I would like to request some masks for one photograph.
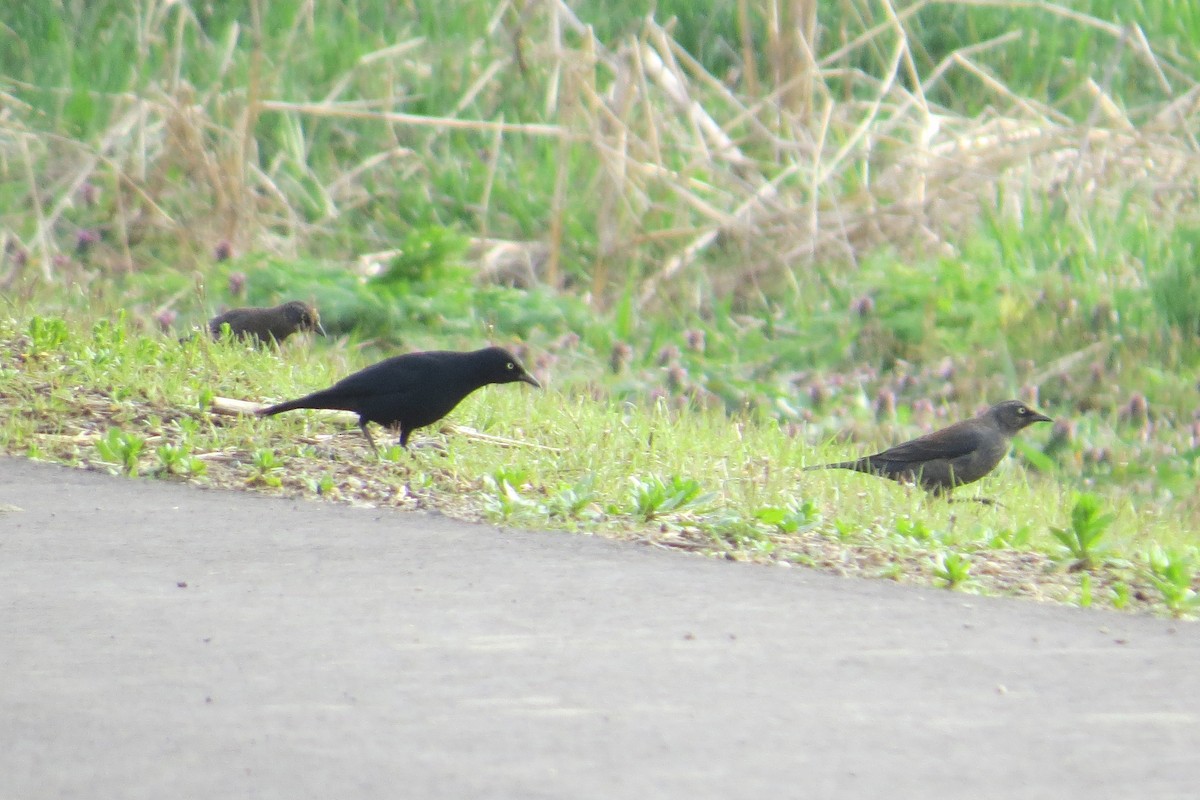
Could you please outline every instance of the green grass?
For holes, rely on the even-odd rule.
[[[846,448],[757,415],[728,415],[723,409],[677,408],[666,398],[638,403],[597,401],[574,388],[554,386],[542,393],[518,387],[490,387],[469,397],[446,422],[414,437],[442,441],[445,455],[425,449],[373,456],[351,420],[303,411],[267,420],[210,413],[215,396],[252,400],[298,394],[326,384],[362,362],[361,354],[298,341],[277,353],[199,339],[181,345],[172,339],[133,331],[124,319],[85,325],[37,317],[0,320],[0,342],[7,365],[0,374],[6,422],[0,428],[0,449],[131,475],[154,475],[206,484],[400,507],[437,507],[464,518],[595,533],[741,559],[806,564],[844,572],[937,583],[954,588],[1072,601],[1081,567],[1092,575],[1088,603],[1112,606],[1116,584],[1139,587],[1138,609],[1159,605],[1178,614],[1191,610],[1187,587],[1196,526],[1195,510],[1162,495],[1150,498],[1113,486],[1084,514],[1060,474],[1034,474],[1012,459],[979,484],[957,491],[963,502],[947,503],[916,490],[854,473],[806,473],[802,467],[845,456]],[[1089,538],[1086,559],[1061,560],[1061,528],[1092,528],[1101,504],[1105,518],[1103,558]],[[996,498],[996,507],[966,501],[976,495]]]
[[[796,279],[806,291],[806,260],[784,254],[804,231],[813,156],[791,145],[809,121],[784,117],[746,92],[749,70],[765,92],[771,79],[764,7],[751,6],[749,39],[758,60],[744,65],[735,2],[657,4],[657,15],[698,63],[684,74],[692,95],[750,161],[752,176],[717,161],[654,86],[629,109],[598,107],[619,73],[615,52],[639,37],[652,39],[660,31],[644,23],[649,3],[578,4],[577,16],[597,33],[593,44],[566,27],[561,58],[553,56],[546,13],[519,20],[484,3],[388,3],[376,0],[326,6],[287,2],[193,9],[188,4],[93,2],[28,3],[0,31],[0,72],[15,103],[0,179],[2,218],[40,269],[66,273],[80,232],[103,236],[82,266],[106,272],[139,271],[158,261],[207,272],[215,247],[230,241],[236,252],[267,250],[329,258],[393,247],[414,227],[445,227],[520,242],[544,240],[553,229],[551,283],[600,288],[600,300],[612,301],[631,279],[640,283],[745,200],[748,181],[775,180],[781,193],[772,213],[730,226],[720,243],[696,254],[706,278],[747,264],[772,278],[747,296]],[[1197,61],[1197,14],[1185,3],[1090,0],[1066,15],[1028,6],[931,4],[890,29],[881,10],[868,3],[834,4],[820,11],[819,59],[869,31],[845,56],[823,64],[812,94],[830,113],[824,161],[843,145],[852,147],[842,166],[829,164],[819,208],[839,225],[841,213],[864,213],[862,192],[893,202],[905,216],[913,179],[888,175],[929,132],[929,117],[911,112],[912,77],[905,70],[893,91],[880,88],[901,37],[920,76],[930,78],[951,53],[1006,33],[1021,34],[968,59],[996,81],[982,86],[978,72],[961,65],[942,74],[924,94],[947,134],[928,143],[972,142],[986,110],[1072,149],[1079,145],[1076,125],[1096,123],[1095,83],[1131,121],[1159,130],[1164,104],[1186,92]],[[860,104],[877,100],[881,138],[869,150],[853,144],[863,120]],[[949,214],[915,221],[954,240],[976,217],[958,220],[950,200]],[[1145,53],[1117,34],[1127,24],[1138,24],[1153,48]],[[545,125],[566,135],[494,131],[488,124]],[[844,246],[818,246],[818,269],[845,258]],[[685,279],[667,298],[681,301],[706,287]],[[1059,210],[1086,227],[1079,201],[1067,195]],[[430,124],[394,123],[379,115],[388,111],[429,118]],[[1125,200],[1145,210],[1147,185]],[[897,241],[888,230],[862,246]],[[39,215],[27,214],[32,201],[46,204]],[[935,203],[937,176],[925,184]],[[86,183],[89,201],[72,194]]]
[[[485,3],[200,4],[58,0],[23,4],[0,31],[0,217],[4,360],[0,361],[3,448],[145,476],[410,506],[451,503],[465,516],[647,539],[664,546],[1079,603],[1191,613],[1200,481],[1200,335],[1194,103],[1200,24],[1193,2],[1089,0],[1063,5],[943,3],[897,7],[897,25],[875,4],[857,0],[818,7],[817,64],[798,103],[779,93],[780,51],[764,4],[747,3],[746,31],[735,0],[570,4],[588,34],[539,5],[523,15]],[[473,348],[490,341],[513,347],[551,388],[543,394],[489,388],[456,410],[453,422],[530,443],[520,448],[452,433],[446,458],[389,451],[377,462],[335,422],[302,413],[267,422],[211,415],[213,397],[258,399],[303,393],[388,354],[416,348]],[[1009,397],[1031,399],[1060,421],[1018,439],[1015,456],[976,490],[1005,505],[943,504],[867,476],[799,473],[799,466],[884,446]],[[315,301],[332,338],[265,353],[178,339],[226,306]],[[1084,496],[1096,497],[1091,515],[1072,517]],[[674,85],[649,66],[662,57]]]

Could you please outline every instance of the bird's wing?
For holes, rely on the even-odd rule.
[[[967,421],[952,425],[944,429],[895,446],[870,458],[875,459],[902,462],[922,462],[938,459],[952,459],[967,455],[979,448],[981,435],[977,427]]]
[[[410,360],[397,365],[392,358],[370,366],[348,376],[330,387],[346,397],[366,397],[378,395],[392,395],[413,396],[424,390],[429,391],[432,375]]]

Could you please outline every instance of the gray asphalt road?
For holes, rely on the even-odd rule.
[[[1189,798],[1200,797],[1200,629],[1195,625],[830,577],[803,570],[733,564],[565,534],[506,531],[433,517],[204,490],[0,458],[0,504],[20,507],[0,514],[0,798]]]

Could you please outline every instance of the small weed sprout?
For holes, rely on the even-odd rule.
[[[1073,569],[1087,569],[1094,565],[1096,559],[1105,549],[1101,542],[1106,530],[1114,519],[1114,514],[1102,514],[1100,499],[1088,492],[1077,497],[1071,513],[1071,525],[1069,529],[1051,527],[1050,532],[1074,560]]]
[[[92,342],[98,351],[93,358],[103,359],[111,355],[112,351],[121,349],[126,344],[127,336],[127,328],[125,312],[123,310],[118,313],[116,320],[102,319],[95,322],[92,328]]]
[[[895,526],[896,532],[905,538],[920,542],[931,542],[935,537],[934,531],[922,521],[918,520],[902,519],[898,519]]]
[[[1195,551],[1184,551],[1156,546],[1147,553],[1148,577],[1159,591],[1167,608],[1176,616],[1181,616],[1200,608],[1200,596],[1192,587],[1195,576]]]
[[[310,491],[320,496],[329,496],[334,491],[336,484],[331,474],[326,472],[319,477],[308,476],[304,479]]]
[[[275,488],[282,486],[282,480],[276,473],[282,469],[283,464],[274,451],[268,448],[262,448],[255,451],[253,458],[253,471],[246,482],[250,485],[259,484]]]
[[[518,469],[506,467],[500,467],[495,470],[490,477],[492,483],[496,485],[506,483],[515,488],[523,487],[529,482],[529,475],[527,470]]]
[[[1024,549],[1028,547],[1033,529],[1030,525],[1021,525],[1015,528],[1009,529],[1008,528],[993,532],[986,538],[987,546],[991,549]]]
[[[536,503],[522,496],[517,487],[525,485],[528,475],[523,471],[500,468],[486,478],[486,482],[493,488],[493,494],[487,497],[485,501],[488,511],[502,519],[508,519],[516,512],[536,508]]]
[[[656,476],[643,480],[631,475],[630,480],[632,485],[630,499],[634,514],[644,521],[649,521],[661,515],[679,511],[688,506],[700,505],[711,498],[711,494],[702,494],[702,486],[696,480],[674,476],[668,482],[664,482]]]
[[[820,515],[814,502],[810,500],[791,500],[786,507],[766,507],[758,509],[753,516],[760,522],[766,525],[775,527],[780,533],[793,534],[815,527],[820,521]]]
[[[594,478],[590,475],[572,485],[563,485],[547,504],[547,511],[548,515],[565,519],[578,519],[585,515],[586,510],[595,500]]]
[[[954,589],[968,582],[971,565],[971,558],[965,554],[954,552],[941,552],[936,555],[933,566],[935,583],[943,586],[948,589]]]
[[[145,444],[145,439],[134,433],[127,433],[118,428],[110,428],[105,435],[95,444],[102,461],[116,465],[125,473],[131,476],[136,476],[138,471],[138,461]]]
[[[860,532],[860,528],[853,522],[839,519],[834,521],[834,528],[839,541],[846,542],[854,540]]]
[[[56,350],[68,340],[68,331],[66,323],[63,319],[34,316],[30,321],[28,330],[31,346],[29,354],[33,356]]]
[[[167,443],[157,447],[155,451],[163,473],[168,475],[177,474],[182,471],[183,461],[188,452],[184,446]]]
[[[750,550],[764,554],[770,554],[775,551],[776,545],[762,526],[756,516],[748,519],[733,511],[725,511],[711,515],[698,524],[698,528],[708,534],[713,540],[724,548],[730,546],[740,549]]]
[[[166,443],[157,447],[155,453],[161,466],[161,473],[168,475],[193,476],[205,474],[206,466],[203,461],[191,455],[191,450],[187,445]]]

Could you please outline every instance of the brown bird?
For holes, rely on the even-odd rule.
[[[312,306],[300,301],[290,301],[271,308],[252,307],[231,309],[211,319],[207,324],[211,337],[220,339],[224,325],[228,325],[232,335],[241,340],[251,340],[266,344],[272,341],[281,343],[291,335],[299,331],[315,331],[325,336],[317,310]]]
[[[1009,452],[1013,436],[1032,423],[1053,421],[1049,417],[1034,410],[1017,400],[1008,400],[994,405],[975,418],[955,423],[946,428],[897,445],[885,451],[855,460],[808,467],[805,470],[841,468],[872,474],[903,482],[915,482],[935,495],[950,491],[954,487],[974,482],[991,472]]]
[[[377,449],[367,426],[370,421],[388,428],[399,427],[399,445],[405,448],[412,431],[440,420],[469,394],[486,385],[521,381],[540,389],[540,384],[511,353],[497,346],[470,352],[436,351],[411,353],[389,358],[350,375],[326,389],[257,411],[260,416],[269,416],[300,408],[345,410],[359,414],[359,426],[373,449]]]

